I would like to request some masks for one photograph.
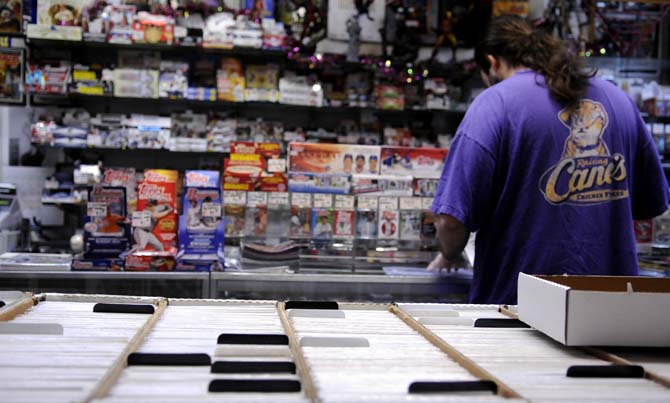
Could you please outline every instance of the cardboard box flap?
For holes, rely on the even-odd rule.
[[[538,278],[521,272],[518,279],[518,289],[525,292],[519,292],[518,296],[519,318],[526,323],[537,328],[537,323],[543,323],[543,332],[558,341],[564,343],[566,342],[567,334],[567,329],[566,322],[567,318],[568,296],[569,287],[550,281]],[[547,287],[533,287],[533,283],[541,282]]]
[[[554,275],[536,275],[535,277],[567,287],[573,290],[586,291],[625,292],[629,291],[629,283],[633,292],[643,292],[670,293],[670,278],[655,278],[637,277],[615,276],[576,276]]]

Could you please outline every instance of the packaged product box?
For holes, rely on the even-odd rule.
[[[416,178],[428,178],[439,179],[442,173],[444,162],[448,152],[446,149],[426,148],[393,147],[383,146],[381,150],[381,173],[384,175],[410,175]]]
[[[333,238],[344,239],[353,239],[355,232],[355,197],[347,195],[335,195],[333,221],[334,225],[333,232]]]
[[[134,168],[106,168],[103,172],[100,184],[105,187],[123,187],[126,191],[127,207],[126,212],[129,217],[136,209],[137,203],[137,188],[136,173]]]
[[[288,188],[286,174],[283,172],[269,172],[271,161],[277,159],[281,151],[281,145],[277,143],[231,142],[231,152],[230,157],[224,160],[224,177],[223,190],[230,190],[278,192],[285,192]]]
[[[86,258],[82,256],[80,257],[76,257],[72,262],[72,271],[123,271],[125,266],[125,261],[121,258]]]
[[[337,144],[301,143],[290,143],[288,147],[289,172],[329,174],[379,174],[380,147],[372,146]]]
[[[399,238],[399,227],[400,213],[398,209],[398,197],[389,197],[383,196],[379,198],[379,210],[378,233],[378,239],[394,240]]]
[[[126,128],[128,136],[128,147],[133,148],[160,149],[165,147],[171,143],[171,138],[172,118],[153,115],[131,114],[129,118],[123,120],[123,123]]]
[[[137,209],[132,217],[133,235],[134,245],[126,259],[126,270],[174,270],[175,263],[174,258],[177,252],[177,185],[178,171],[156,169],[144,171],[144,181],[138,185],[138,200]]]
[[[247,193],[243,191],[223,191],[224,209],[224,218],[225,238],[238,238],[244,236],[245,224],[246,197]]]
[[[351,175],[345,174],[329,174],[307,173],[288,173],[288,188],[290,192],[313,193],[348,194],[351,187]]]
[[[647,220],[638,220],[634,221],[634,225],[635,237],[637,243],[640,244],[651,243],[653,239],[653,219]]]
[[[83,36],[83,31],[81,25],[82,20],[80,16],[93,3],[89,0],[38,0],[36,3],[36,24],[28,24],[26,33],[28,38],[32,38],[77,41],[81,41]]]
[[[166,44],[172,44],[174,40],[174,19],[168,16],[149,13],[141,10],[136,16],[132,24],[133,38],[133,42],[137,43]]]
[[[421,228],[421,240],[431,242],[437,238],[437,232],[435,224],[435,216],[432,212],[431,209],[433,201],[433,197],[421,197],[422,203]]]
[[[220,270],[224,263],[224,229],[222,219],[222,201],[220,187],[220,175],[217,171],[190,170],[185,173],[185,186],[182,207],[182,213],[179,218],[179,248],[176,269],[186,271],[201,271]]]
[[[152,70],[125,68],[118,68],[114,70],[114,97],[121,97],[148,98],[159,98],[159,70]]]
[[[329,194],[315,194],[313,197],[313,209],[312,220],[313,238],[319,240],[325,240],[333,238],[333,196]]]
[[[241,63],[238,59],[232,58],[223,58],[221,61],[221,66],[216,74],[218,99],[223,101],[232,102],[244,102],[245,78],[243,68]]]
[[[400,213],[400,229],[399,238],[402,240],[412,241],[421,239],[422,219],[423,206],[422,205],[422,199],[418,197],[401,197],[399,201]]]
[[[245,73],[245,101],[254,101],[277,102],[279,98],[278,82],[279,80],[279,67],[276,65],[269,64],[267,65],[247,65]]]
[[[352,176],[352,184],[351,193],[356,194],[398,196],[411,196],[413,192],[413,180],[412,176],[378,175],[358,175],[356,174]]]
[[[304,239],[311,238],[312,229],[311,225],[312,221],[312,195],[308,193],[290,193],[291,203],[291,211],[289,235],[292,238]]]
[[[88,193],[87,213],[84,226],[84,258],[117,258],[130,247],[130,220],[128,219],[126,199],[126,189],[122,187],[113,187],[95,186],[90,189]]]
[[[518,282],[518,311],[519,319],[557,341],[568,346],[615,346],[638,347],[670,347],[670,310],[666,309],[670,302],[670,278],[657,278],[610,276],[529,275],[520,272]]]
[[[267,218],[268,193],[262,192],[249,192],[247,195],[247,202],[245,214],[245,235],[251,237],[265,237],[268,223]]]
[[[356,239],[377,239],[378,223],[378,199],[376,196],[360,195],[356,197],[357,208],[356,206]]]

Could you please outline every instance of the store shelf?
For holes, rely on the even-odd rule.
[[[68,49],[75,53],[82,48],[100,51],[134,50],[143,51],[175,52],[182,56],[196,54],[219,55],[246,57],[253,57],[274,60],[286,59],[287,55],[284,50],[263,49],[239,47],[229,48],[206,48],[198,46],[182,46],[166,44],[143,44],[139,43],[129,44],[121,44],[104,42],[86,41],[72,41],[48,39],[40,39],[30,38],[25,41],[29,47],[37,48],[60,49]]]
[[[30,95],[30,104],[37,106],[81,106],[93,103],[109,106],[120,106],[127,109],[129,114],[133,110],[132,106],[139,104],[143,106],[189,108],[197,109],[201,108],[225,110],[254,109],[269,109],[281,111],[310,112],[329,114],[334,113],[356,113],[367,112],[379,115],[395,115],[444,114],[461,116],[465,114],[465,109],[451,109],[447,110],[435,109],[419,109],[385,110],[368,107],[318,107],[286,104],[271,102],[259,102],[255,101],[243,102],[209,101],[190,100],[186,99],[117,97],[110,95],[58,94],[45,94],[35,93]]]
[[[88,151],[98,151],[104,153],[118,152],[127,153],[136,153],[140,154],[144,153],[151,152],[153,156],[159,157],[163,156],[168,157],[173,154],[203,157],[210,156],[228,156],[229,152],[203,151],[174,151],[163,148],[124,148],[102,147],[63,147],[55,145],[35,143],[31,143],[35,146],[46,149],[63,150],[67,152]]]
[[[85,279],[122,279],[135,280],[139,279],[190,280],[208,280],[210,273],[206,272],[116,272],[112,271],[108,272],[96,271],[21,271],[19,270],[5,271],[0,271],[0,278],[24,278],[29,279],[52,278]]]

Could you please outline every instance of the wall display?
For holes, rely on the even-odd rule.
[[[381,0],[366,0],[362,1],[350,0],[342,0],[328,2],[328,19],[327,23],[328,31],[328,37],[331,39],[347,41],[350,36],[347,30],[347,21],[352,17],[356,18],[360,27],[360,40],[363,42],[381,42],[381,38],[380,31],[384,25],[385,7],[385,1]]]
[[[0,35],[9,34],[21,33],[22,17],[22,0],[0,0]]]
[[[0,103],[22,104],[25,103],[24,86],[24,56],[23,49],[0,48]]]

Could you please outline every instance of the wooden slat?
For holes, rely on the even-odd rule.
[[[477,378],[481,380],[486,380],[493,381],[498,386],[498,394],[506,398],[522,398],[522,396],[500,380],[442,339],[402,310],[398,307],[394,305],[389,307],[389,311],[397,316],[411,328],[420,334],[432,344],[437,347]]]
[[[289,345],[292,351],[293,359],[303,387],[306,396],[314,403],[319,403],[320,399],[308,366],[297,336],[285,309],[285,302],[277,302],[277,308],[285,333],[289,339]]]
[[[116,382],[127,365],[127,359],[130,354],[138,350],[138,349],[152,330],[159,319],[167,307],[168,303],[167,299],[160,299],[157,304],[157,309],[146,322],[143,327],[139,329],[113,364],[92,390],[84,401],[87,403],[93,400],[106,397],[110,389]]]
[[[26,296],[26,298],[11,305],[5,308],[0,314],[0,321],[10,321],[20,315],[24,313],[36,304],[36,299],[33,297]]]

